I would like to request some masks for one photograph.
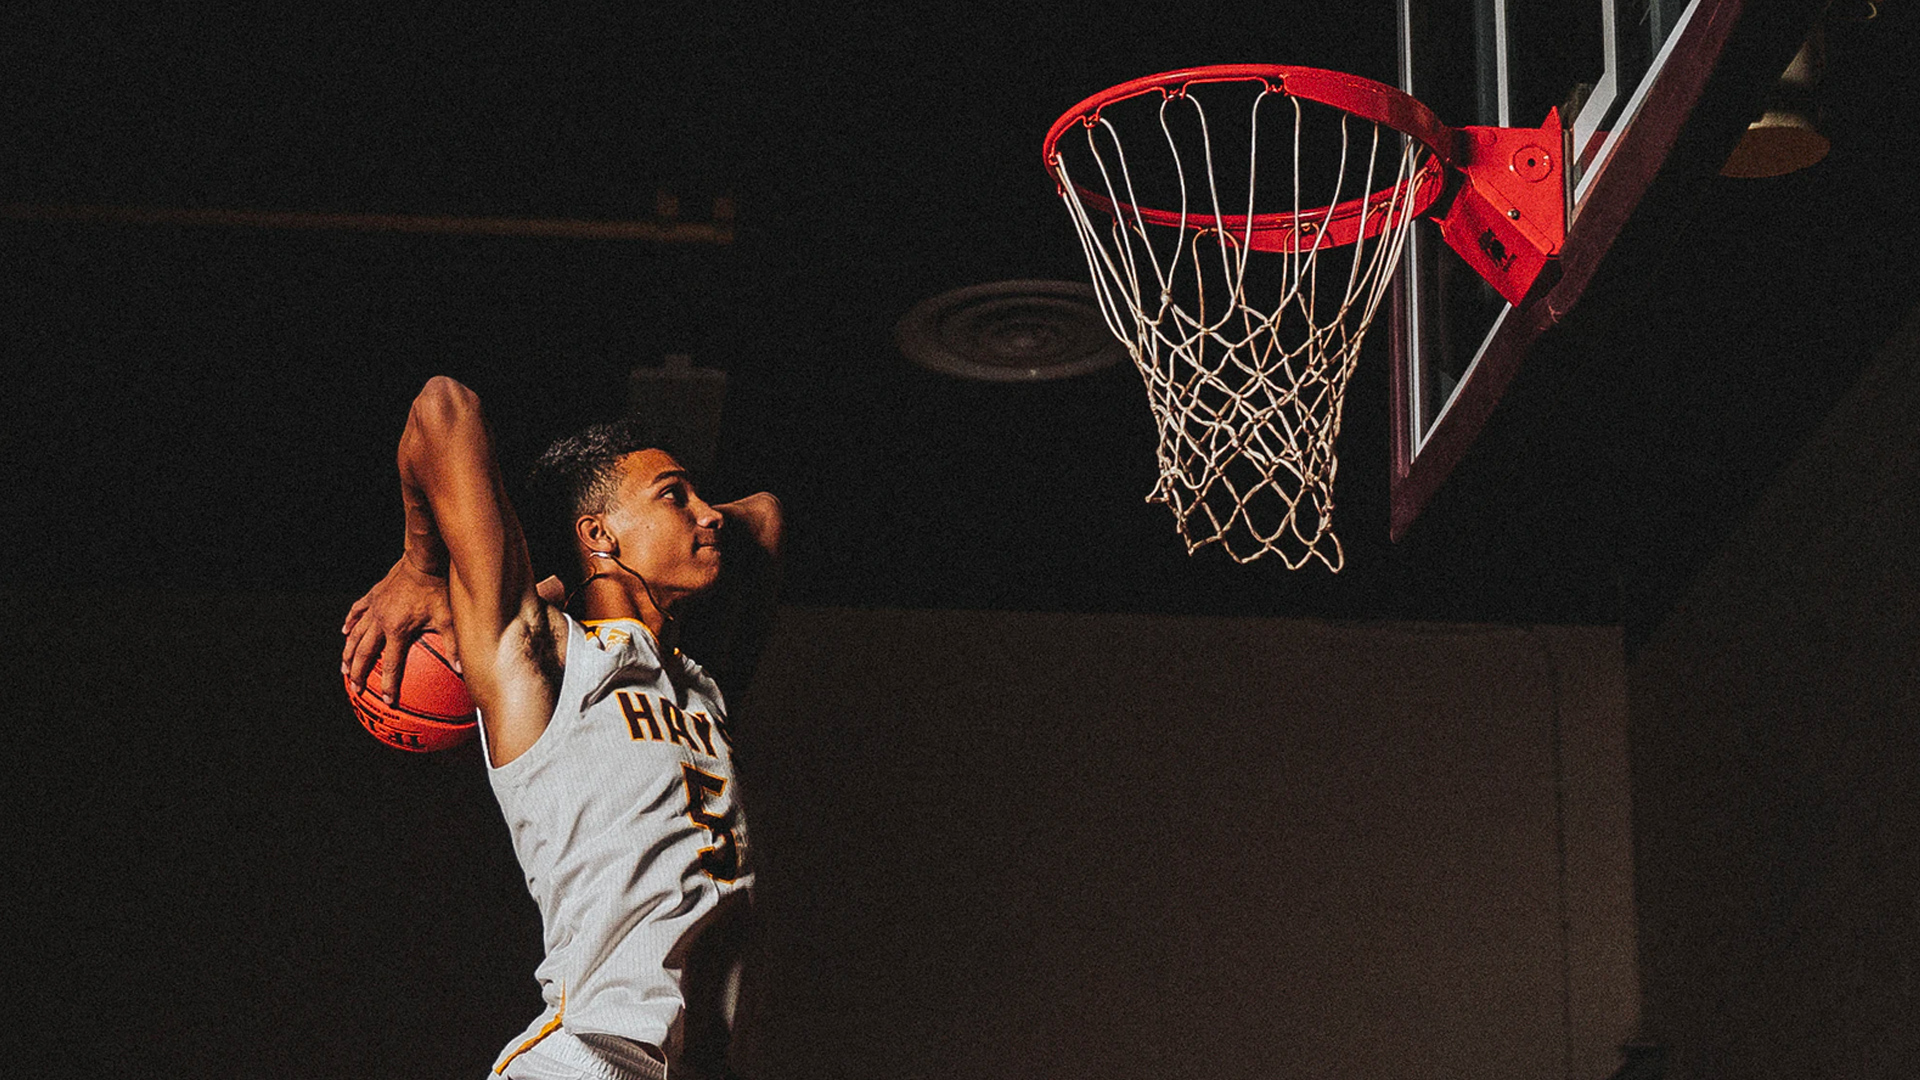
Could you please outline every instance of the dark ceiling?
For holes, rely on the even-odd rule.
[[[894,322],[918,300],[960,286],[1012,278],[1079,280],[1086,267],[1038,159],[1041,134],[1059,112],[1091,91],[1149,71],[1230,59],[1301,63],[1392,80],[1392,4],[1338,5],[891,5],[765,15],[740,6],[545,8],[478,21],[468,9],[330,5],[300,14],[129,13],[124,5],[10,7],[0,32],[17,137],[7,140],[0,202],[611,219],[650,218],[664,190],[696,221],[722,196],[737,206],[736,241],[724,246],[29,221],[0,224],[9,263],[7,454],[19,486],[7,526],[12,576],[30,583],[354,590],[378,577],[400,540],[391,451],[411,393],[428,374],[450,371],[483,392],[509,462],[522,461],[559,428],[623,405],[627,370],[679,351],[731,376],[716,490],[774,489],[794,518],[790,598],[818,604],[1651,623],[1915,298],[1908,265],[1916,230],[1904,181],[1920,160],[1909,118],[1916,113],[1910,8],[1834,26],[1823,122],[1835,149],[1822,165],[1775,181],[1678,181],[1545,349],[1555,374],[1524,377],[1476,458],[1400,545],[1386,542],[1386,342],[1373,340],[1348,411],[1338,498],[1349,568],[1338,576],[1184,553],[1165,510],[1142,502],[1154,479],[1152,426],[1130,369],[1029,386],[968,383],[908,365],[890,342]],[[1775,33],[1766,63],[1783,63],[1796,42]]]

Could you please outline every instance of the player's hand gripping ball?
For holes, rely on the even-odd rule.
[[[461,676],[453,669],[438,633],[428,630],[411,644],[396,701],[389,704],[384,698],[386,685],[383,664],[377,660],[369,673],[364,690],[356,693],[350,677],[345,680],[346,690],[360,722],[371,734],[392,746],[415,752],[431,752],[453,748],[473,739],[477,726],[477,711]]]

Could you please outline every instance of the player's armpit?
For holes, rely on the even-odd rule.
[[[486,729],[490,764],[503,767],[532,747],[546,730],[555,707],[566,660],[568,630],[565,616],[556,608],[538,601],[527,608],[525,615],[510,622],[484,666],[495,675],[484,701],[476,691]],[[466,666],[470,672],[477,666],[470,657]]]

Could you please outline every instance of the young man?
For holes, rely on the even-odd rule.
[[[715,681],[676,647],[680,612],[722,582],[722,543],[764,571],[776,565],[782,527],[780,504],[765,493],[715,507],[704,502],[675,458],[623,424],[599,425],[548,450],[539,474],[562,489],[582,578],[571,599],[578,622],[552,580],[536,586],[521,525],[506,496],[478,399],[453,379],[434,378],[414,401],[397,454],[407,523],[403,557],[347,614],[343,669],[361,685],[376,655],[394,672],[412,638],[425,628],[450,628],[460,666],[479,711],[488,773],[543,920],[546,955],[536,974],[548,1007],[499,1057],[493,1072],[507,1078],[592,1077],[610,1080],[723,1077],[752,872],[747,834],[736,795],[724,702]],[[749,630],[734,639],[736,655],[753,653],[772,601],[772,574],[746,581],[730,570],[731,615]]]

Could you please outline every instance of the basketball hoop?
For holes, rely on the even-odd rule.
[[[1558,118],[1541,129],[1447,128],[1419,101],[1387,85],[1336,72],[1278,65],[1228,65],[1185,69],[1123,83],[1081,102],[1051,126],[1042,151],[1083,244],[1102,314],[1143,375],[1159,434],[1159,479],[1148,500],[1168,504],[1190,552],[1217,542],[1238,562],[1276,554],[1293,570],[1316,558],[1337,573],[1345,558],[1332,526],[1335,449],[1347,387],[1364,337],[1385,296],[1415,218],[1436,217],[1449,243],[1513,303],[1521,299],[1559,246],[1564,227],[1560,174]],[[1216,128],[1209,113],[1244,121]],[[1492,163],[1508,153],[1507,177]]]

